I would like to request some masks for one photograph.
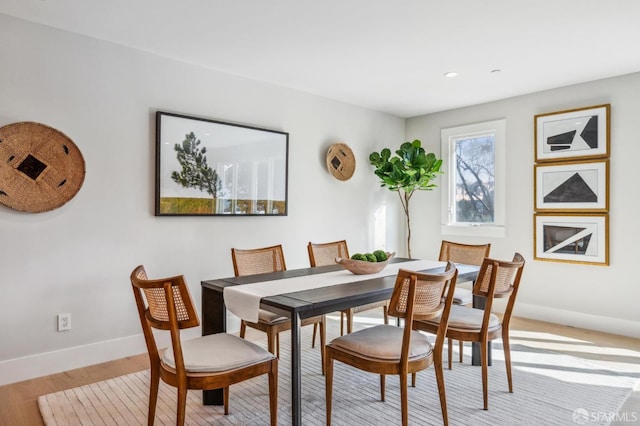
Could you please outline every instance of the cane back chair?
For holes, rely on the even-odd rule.
[[[309,242],[307,247],[309,256],[310,265],[313,267],[335,264],[335,258],[349,258],[349,254],[347,244],[345,240],[325,243],[315,243]],[[382,308],[383,311],[384,323],[388,325],[388,306],[389,300],[375,302],[346,309],[340,312],[340,336],[344,335],[344,320],[346,317],[347,329],[347,333],[351,333],[353,329],[353,324],[354,314],[374,309]],[[315,341],[315,326],[314,328],[314,343]]]
[[[282,246],[277,245],[253,249],[243,249],[231,248],[235,276],[242,276],[281,271],[286,271],[286,266]],[[291,322],[288,318],[266,310],[260,309],[258,323],[241,320],[240,337],[245,338],[246,326],[267,333],[268,350],[279,357],[279,333],[291,329]],[[324,348],[326,341],[326,319],[323,315],[303,319],[300,326],[319,325],[321,346],[322,372],[324,375]]]
[[[444,240],[441,243],[439,258],[440,261],[450,261],[456,263],[475,265],[480,266],[485,258],[490,254],[491,243],[476,245],[458,243]],[[458,285],[454,293],[453,303],[459,305],[472,306],[473,302],[473,297],[472,290],[462,287]],[[464,355],[464,342],[459,340],[459,362],[462,363]],[[451,359],[452,353],[452,338],[448,342],[449,359]]]
[[[507,261],[485,258],[482,264],[473,288],[473,295],[486,298],[486,303],[484,309],[474,308],[469,308],[458,305],[453,306],[448,320],[447,337],[463,341],[478,342],[480,346],[484,410],[488,409],[488,348],[489,342],[501,336],[504,351],[509,393],[513,392],[509,335],[509,325],[520,283],[525,261],[520,254],[516,253],[511,261]],[[427,320],[414,322],[414,329],[435,333],[439,330],[439,317]],[[501,319],[491,311],[494,298],[508,298],[505,310]],[[451,354],[449,354],[449,369],[451,369]]]
[[[433,364],[436,376],[444,425],[448,424],[445,387],[442,365],[442,350],[457,277],[457,268],[449,262],[444,273],[434,274],[426,274],[400,269],[397,276],[389,307],[389,315],[404,319],[404,328],[391,325],[379,325],[364,329],[336,338],[327,345],[326,358],[326,407],[327,425],[331,425],[334,360],[338,361],[362,370],[380,375],[380,400],[385,401],[385,376],[390,374],[399,375],[400,381],[402,426],[408,425],[408,375],[425,369]],[[429,319],[437,316],[441,318],[436,335],[434,348],[425,335],[412,329],[412,325],[416,320]]]
[[[150,370],[151,374],[148,413],[148,426],[154,424],[160,378],[166,383],[177,388],[177,408],[176,425],[183,425],[185,421],[187,389],[209,390],[223,388],[224,415],[229,413],[229,386],[236,383],[264,374],[268,374],[270,421],[271,426],[277,425],[277,394],[278,360],[268,351],[250,342],[233,335],[222,333],[208,335],[182,342],[180,338],[180,330],[199,326],[199,320],[183,276],[177,276],[152,280],[148,278],[144,268],[141,264],[132,271],[130,278],[150,360]],[[160,354],[154,334],[153,329],[170,331],[171,345]]]

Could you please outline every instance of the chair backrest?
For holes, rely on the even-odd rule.
[[[151,362],[159,362],[159,355],[152,328],[170,330],[173,350],[176,355],[176,366],[182,363],[182,352],[180,342],[180,329],[195,327],[200,324],[191,296],[183,276],[179,276],[150,280],[147,276],[144,266],[140,265],[133,270],[130,276],[133,291]]]
[[[408,357],[409,344],[413,321],[426,320],[440,316],[441,318],[436,337],[435,350],[441,351],[445,339],[449,316],[458,273],[457,268],[449,261],[443,273],[428,274],[399,269],[389,306],[389,315],[405,319],[405,330],[403,342],[403,358]]]
[[[439,258],[440,261],[450,261],[455,263],[459,263],[473,265],[481,265],[485,257],[489,256],[491,244],[490,243],[478,245],[465,244],[442,240]]]
[[[401,269],[397,273],[396,281],[389,305],[389,315],[406,319],[409,314],[413,314],[413,320],[427,320],[441,315],[446,303],[447,288],[454,285],[457,278],[457,270],[452,262],[449,262],[443,273],[429,274]],[[413,288],[414,294],[410,294]]]
[[[335,264],[335,257],[345,258],[349,258],[349,254],[347,246],[346,240],[324,243],[315,243],[309,242],[307,246],[310,264],[311,267],[330,265]]]
[[[232,258],[235,276],[241,276],[272,272],[284,271],[286,268],[283,250],[281,245],[252,249],[231,249]]]
[[[488,258],[483,261],[473,288],[473,295],[481,296],[486,298],[485,310],[487,311],[487,321],[494,298],[509,298],[502,320],[503,324],[508,324],[512,312],[519,286],[525,262],[521,254],[515,253],[512,261],[506,261]]]

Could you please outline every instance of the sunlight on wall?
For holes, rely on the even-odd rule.
[[[374,246],[376,249],[380,249],[384,250],[386,247],[386,205],[381,205],[376,211],[374,215]]]

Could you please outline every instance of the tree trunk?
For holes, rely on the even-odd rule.
[[[413,192],[409,193],[398,191],[398,192],[405,215],[407,228],[407,254],[409,259],[411,259],[411,231],[410,224],[409,203],[410,199]]]
[[[407,234],[407,248],[408,258],[411,259],[411,235],[410,220],[410,216],[408,212],[408,210],[406,214]]]

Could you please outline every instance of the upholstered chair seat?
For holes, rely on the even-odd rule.
[[[233,335],[219,333],[183,341],[182,348],[185,371],[189,373],[208,373],[223,372],[244,367],[272,359],[274,355],[253,343]],[[169,346],[162,355],[162,362],[172,369],[176,368],[173,350]]]
[[[289,319],[286,317],[263,309],[259,309],[258,317],[260,322],[272,325],[287,322]]]
[[[354,354],[367,354],[367,357],[374,359],[399,362],[401,355],[404,329],[402,328],[390,325],[379,325],[370,328],[364,329],[358,332],[345,335],[332,341],[334,347],[346,352],[350,352]],[[416,331],[412,331],[408,356],[410,361],[429,356],[432,351],[432,347],[426,335]]]
[[[388,299],[383,301],[370,303],[371,304],[361,305],[351,308],[351,313],[354,314],[359,313],[373,309],[377,308],[381,308],[386,310],[388,305]],[[351,316],[351,326],[348,325],[347,328],[352,328],[353,319]],[[349,322],[349,318],[347,313],[344,314],[347,315],[347,319]],[[346,309],[343,313],[347,311]]]
[[[467,288],[458,287],[454,293],[453,303],[457,305],[471,305],[473,302],[473,294],[471,289],[465,289]]]
[[[470,308],[463,306],[453,305],[450,312],[448,329],[453,329],[469,331],[481,331],[483,324],[483,319],[485,311],[482,309]],[[493,331],[500,328],[501,324],[500,320],[496,314],[490,314],[488,329],[488,331]],[[440,322],[440,316],[431,320],[424,321],[436,324]]]

